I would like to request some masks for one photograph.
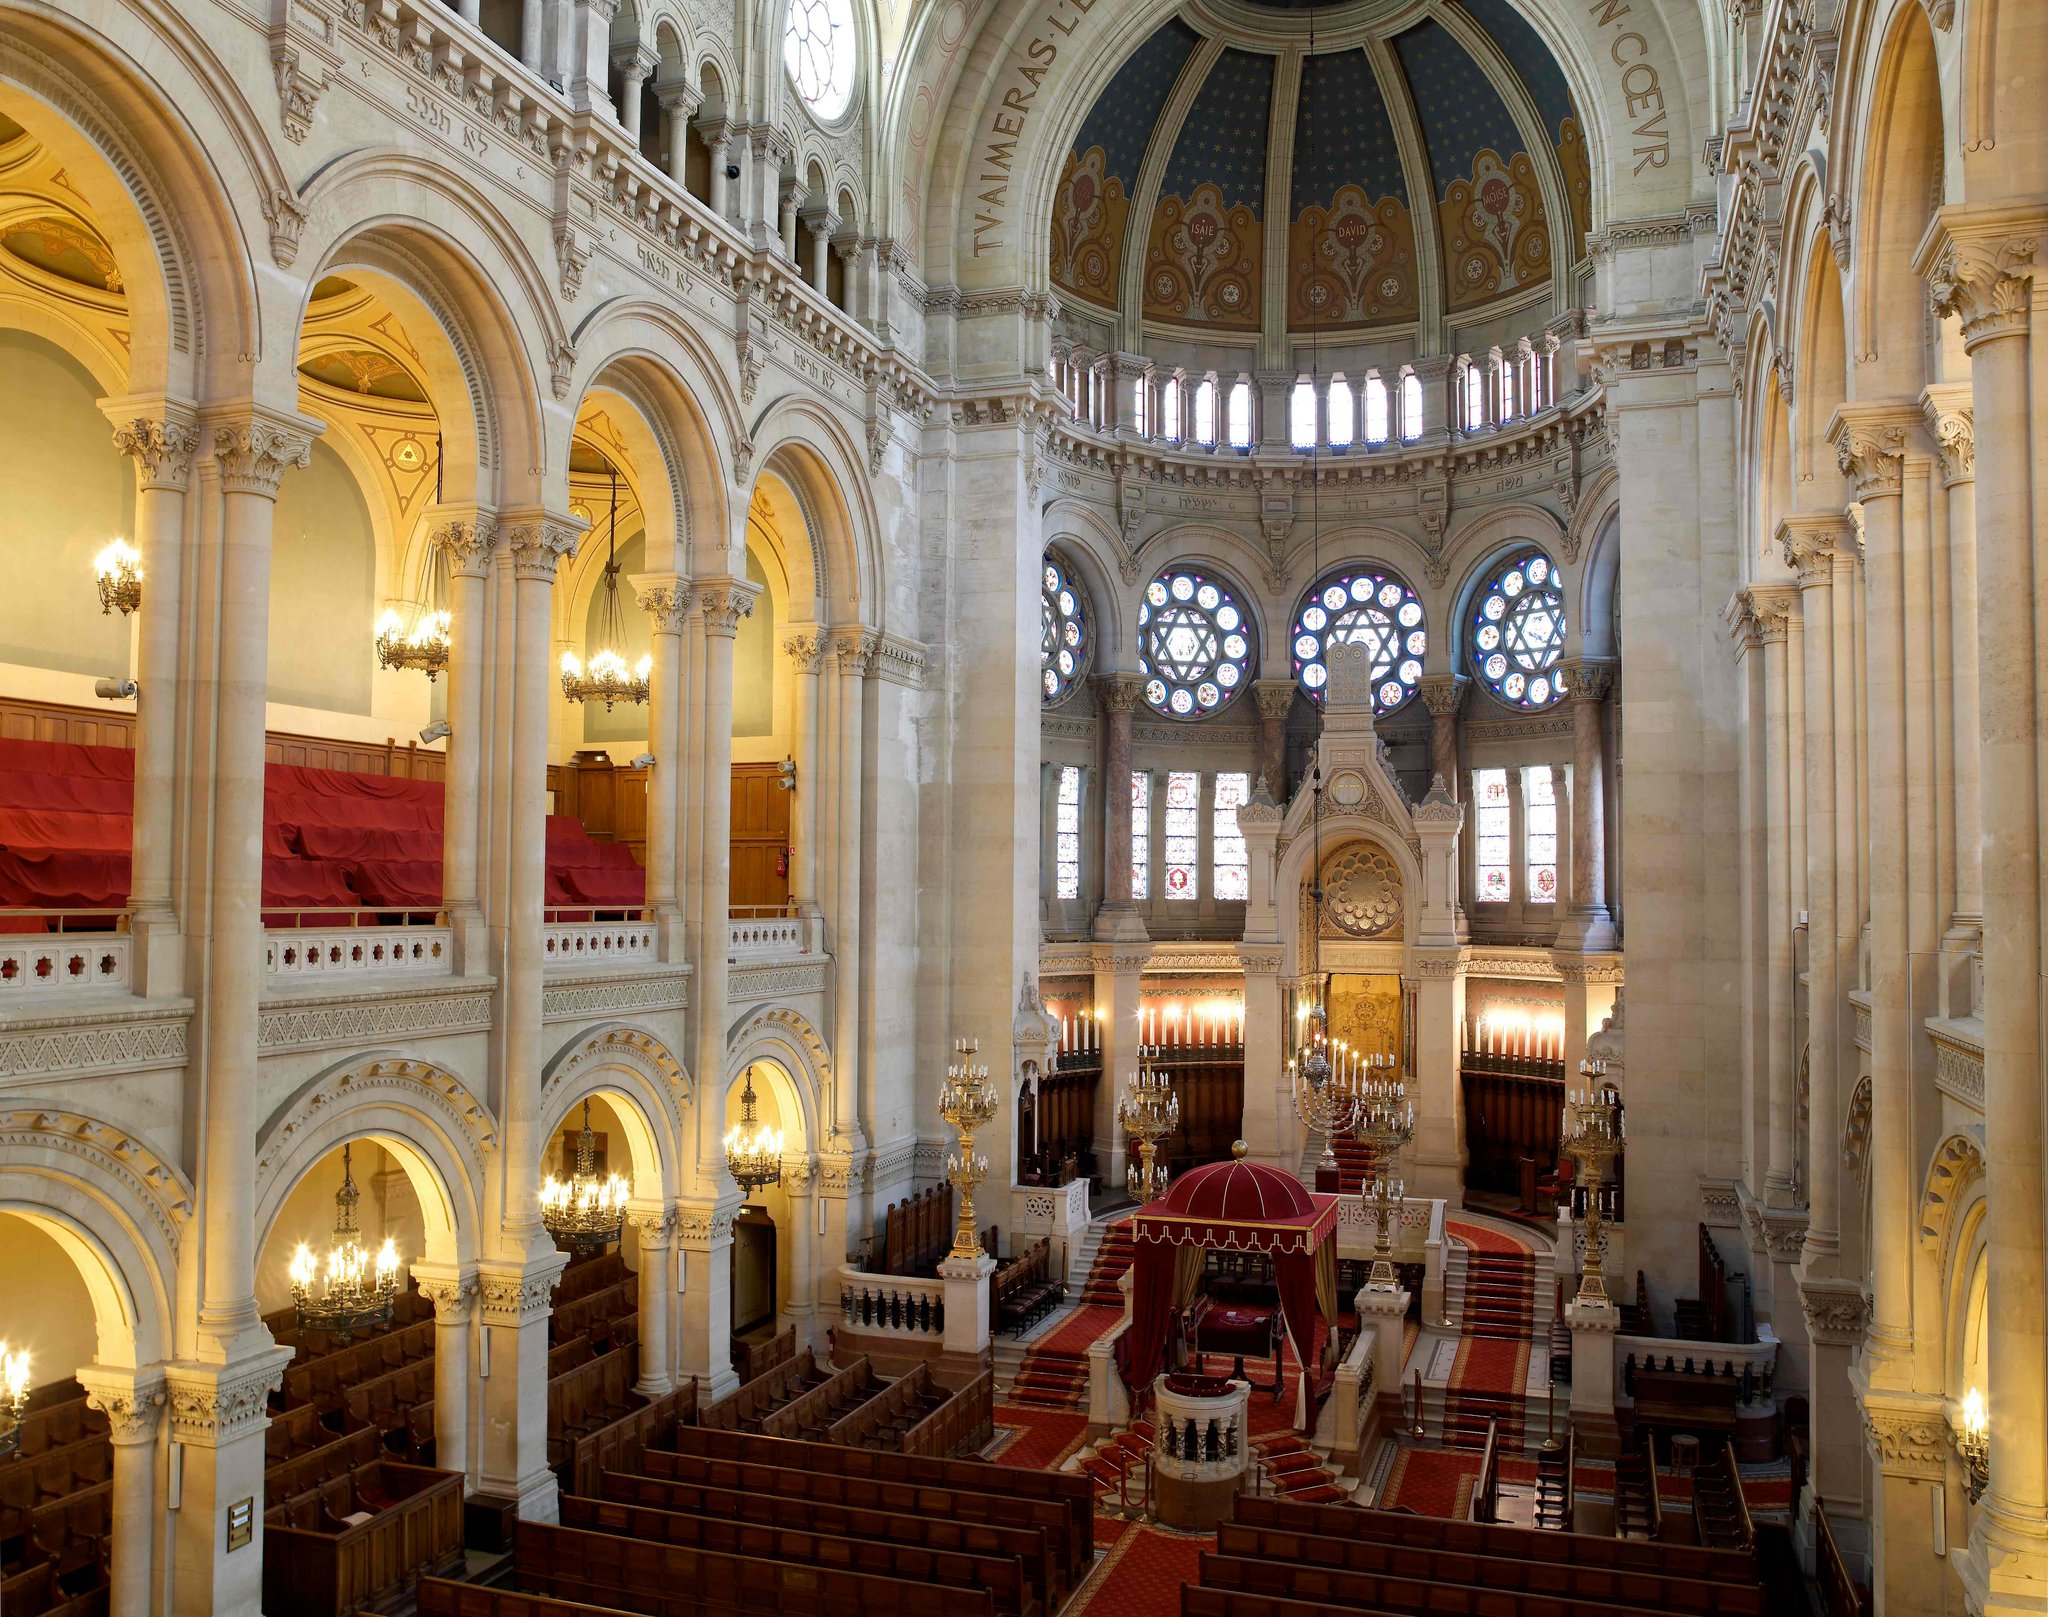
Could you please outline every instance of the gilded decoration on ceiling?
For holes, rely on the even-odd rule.
[[[1153,217],[1145,280],[1144,312],[1148,317],[1256,329],[1259,323],[1261,230],[1257,213],[1249,206],[1228,207],[1217,185],[1197,184],[1191,197],[1163,196]]]
[[[1293,273],[1288,320],[1293,327],[1335,327],[1414,320],[1419,314],[1413,227],[1406,207],[1398,198],[1384,197],[1373,203],[1356,185],[1341,185],[1328,209],[1310,206],[1292,221],[1289,260]]]
[[[1583,240],[1590,227],[1591,184],[1589,155],[1584,136],[1575,118],[1567,118],[1561,123],[1556,151],[1571,212],[1574,235],[1572,257],[1574,262],[1584,256]]]
[[[1490,301],[1501,295],[1548,279],[1550,268],[1549,232],[1534,165],[1526,153],[1518,152],[1505,159],[1490,148],[1477,153],[1471,175],[1449,184],[1440,207],[1446,250],[1449,306],[1454,310]]]
[[[49,214],[9,223],[0,241],[13,256],[61,279],[112,293],[121,293],[125,288],[116,258],[99,236],[81,221]]]
[[[1059,287],[1108,308],[1115,309],[1129,201],[1121,178],[1106,173],[1106,155],[1099,145],[1078,154],[1070,153],[1055,199],[1052,229],[1052,274]]]

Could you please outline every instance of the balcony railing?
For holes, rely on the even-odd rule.
[[[453,973],[453,933],[442,917],[428,918],[422,911],[362,910],[266,912],[265,945],[265,976],[267,987],[316,980],[354,979],[372,976],[445,976]]]
[[[654,924],[639,918],[611,921],[590,920],[588,907],[576,910],[545,912],[543,962],[546,968],[561,969],[596,966],[653,964],[657,957],[657,936]]]
[[[0,1009],[17,1001],[94,989],[126,992],[131,986],[131,954],[130,915],[122,910],[51,910],[8,910],[0,913],[0,950]]]
[[[733,962],[788,958],[822,953],[822,922],[820,917],[791,915],[781,909],[752,909],[737,906],[729,912],[728,957]]]

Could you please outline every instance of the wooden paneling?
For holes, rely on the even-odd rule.
[[[1243,1061],[1240,1053],[1224,1058],[1197,1058],[1185,1051],[1169,1049],[1162,1063],[1171,1074],[1173,1090],[1180,1099],[1180,1130],[1161,1143],[1161,1153],[1176,1175],[1198,1165],[1229,1159],[1232,1145],[1241,1135],[1243,1112]]]
[[[790,827],[791,793],[780,786],[778,764],[736,764],[732,767],[729,902],[734,908],[780,908],[786,906],[790,895],[786,860]]]
[[[350,742],[286,732],[266,732],[265,759],[270,763],[437,781],[444,777],[445,755],[412,741]],[[31,702],[0,696],[0,738],[133,748],[136,715],[115,710]]]
[[[1534,1160],[1539,1176],[1548,1176],[1557,1166],[1565,1085],[1562,1078],[1475,1068],[1474,1060],[1493,1060],[1468,1054],[1462,1076],[1468,1159],[1465,1184],[1470,1188],[1520,1195],[1520,1163],[1525,1156]]]

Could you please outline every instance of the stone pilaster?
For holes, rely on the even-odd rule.
[[[714,1402],[739,1386],[731,1361],[731,1275],[733,1228],[742,1201],[736,1189],[725,1189],[714,1202],[695,1199],[678,1203],[674,1243],[680,1251],[680,1332],[677,1345],[679,1373],[698,1378],[700,1403]],[[724,1185],[732,1183],[721,1174]]]
[[[486,1261],[479,1264],[481,1425],[478,1443],[478,1491],[516,1502],[522,1520],[552,1522],[558,1517],[558,1488],[547,1459],[548,1334],[552,1294],[569,1259],[551,1245],[521,1262]]]
[[[638,1276],[639,1376],[633,1391],[648,1399],[660,1398],[674,1389],[674,1355],[671,1348],[671,1319],[675,1290],[675,1240],[680,1217],[672,1205],[656,1204],[629,1207],[627,1220],[638,1243]]]
[[[420,1295],[433,1305],[435,1322],[435,1467],[464,1473],[468,1486],[474,1486],[477,1472],[471,1441],[471,1408],[478,1386],[472,1372],[472,1344],[480,1288],[474,1271],[419,1263],[412,1270]]]
[[[857,1151],[871,1144],[863,1133],[860,1110],[863,1082],[860,1012],[866,965],[860,933],[866,833],[863,789],[867,696],[880,639],[868,629],[849,628],[834,631],[832,638],[831,710],[835,760],[832,844],[830,854],[835,889],[827,916],[835,979],[833,1047],[836,1067],[832,1147]],[[998,1161],[993,1138],[987,1154]]]
[[[821,672],[826,659],[826,645],[818,633],[804,632],[785,638],[782,651],[790,658],[796,683],[794,755],[798,773],[791,816],[790,900],[800,914],[819,914],[820,801],[825,779],[822,769],[824,742],[820,732]]]
[[[168,1535],[178,1617],[197,1617],[203,1613],[255,1612],[261,1609],[265,1452],[269,1397],[279,1386],[292,1350],[272,1347],[249,1354],[228,1367],[178,1363],[164,1371],[171,1437],[180,1449],[177,1509],[170,1519]],[[249,1541],[229,1549],[230,1516],[247,1514],[253,1531]],[[138,1466],[142,1456],[134,1454],[129,1465]]]
[[[108,1617],[147,1617],[161,1608],[156,1550],[157,1528],[161,1515],[157,1486],[158,1450],[168,1396],[162,1372],[120,1370],[96,1365],[76,1372],[90,1406],[107,1416],[112,1458]]]
[[[1289,796],[1286,759],[1286,725],[1299,687],[1294,680],[1255,680],[1253,690],[1257,705],[1257,775],[1262,776],[1276,802],[1284,804]]]
[[[1103,872],[1104,902],[1095,927],[1098,936],[1119,940],[1142,941],[1146,935],[1144,924],[1133,908],[1131,842],[1133,829],[1131,791],[1133,715],[1142,693],[1142,681],[1133,674],[1100,675],[1094,682],[1101,722],[1102,766],[1102,827],[1101,868]]]
[[[689,585],[675,573],[635,575],[630,581],[639,603],[650,619],[649,735],[654,761],[648,782],[646,820],[646,903],[660,934],[660,956],[668,962],[683,958],[684,933],[678,875],[682,778],[689,761],[684,747],[683,633],[694,602]]]
[[[1573,726],[1573,774],[1570,810],[1571,897],[1558,945],[1589,954],[1613,951],[1618,939],[1609,910],[1606,871],[1605,709],[1614,684],[1615,666],[1605,660],[1582,660],[1567,667],[1567,688]]]
[[[465,973],[488,970],[480,881],[482,832],[482,773],[485,653],[488,636],[488,583],[501,540],[495,515],[472,506],[441,506],[430,517],[432,536],[448,560],[450,584],[450,632],[444,801],[443,898],[454,934],[456,969]]]

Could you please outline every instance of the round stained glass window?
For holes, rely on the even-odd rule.
[[[783,48],[785,65],[802,99],[818,118],[828,121],[839,118],[851,103],[855,80],[857,45],[850,0],[790,0]]]
[[[1374,570],[1347,570],[1328,577],[1305,596],[1294,620],[1291,649],[1294,676],[1315,701],[1323,701],[1328,677],[1325,653],[1331,645],[1360,644],[1369,648],[1375,710],[1383,716],[1404,704],[1414,693],[1421,678],[1426,641],[1423,608],[1411,589],[1399,580]]]
[[[1477,672],[1497,697],[1509,706],[1525,709],[1544,708],[1565,695],[1565,679],[1558,666],[1567,630],[1563,598],[1555,564],[1539,550],[1520,552],[1499,568],[1479,593],[1471,625],[1472,655]]]
[[[1146,702],[1158,712],[1176,718],[1198,718],[1222,708],[1250,681],[1254,651],[1250,618],[1224,585],[1191,568],[1171,568],[1149,583],[1139,612],[1139,655]]]
[[[1041,639],[1042,699],[1048,706],[1067,697],[1084,669],[1089,649],[1085,609],[1080,594],[1057,560],[1048,552],[1043,565]]]

